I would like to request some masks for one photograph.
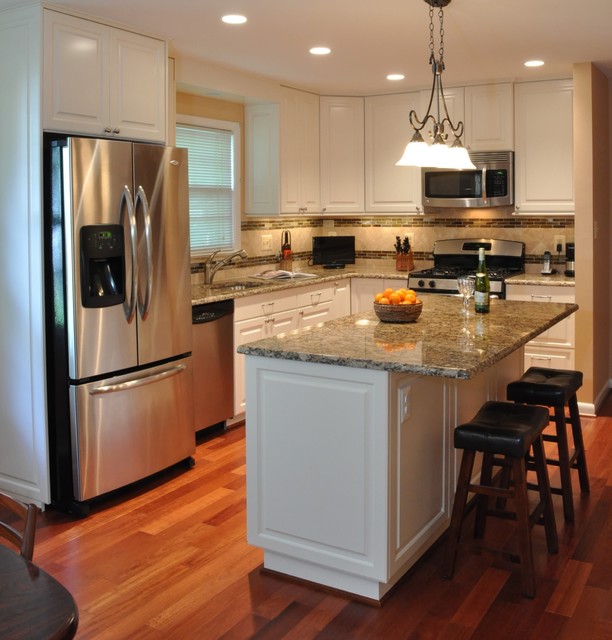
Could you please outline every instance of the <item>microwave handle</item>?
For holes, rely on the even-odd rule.
[[[482,198],[485,202],[488,200],[487,185],[487,169],[485,165],[482,170]]]

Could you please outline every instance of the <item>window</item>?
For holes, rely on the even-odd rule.
[[[196,257],[218,250],[234,250],[240,247],[240,189],[239,168],[240,128],[238,123],[229,122],[179,115],[176,130],[176,146],[188,148],[189,166],[189,195],[191,254]]]

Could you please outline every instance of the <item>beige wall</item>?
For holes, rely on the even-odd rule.
[[[182,114],[238,123],[242,133],[244,130],[244,107],[242,103],[214,99],[209,97],[182,92],[177,92],[176,97],[176,111],[177,115]],[[241,135],[241,165],[240,169],[241,177],[245,175],[244,135]],[[244,177],[241,181],[241,203],[244,202]]]
[[[581,401],[597,404],[607,389],[610,376],[610,335],[609,320],[610,298],[610,259],[609,248],[610,226],[610,205],[609,178],[610,174],[608,80],[592,63],[574,65],[574,155],[576,202],[575,225],[576,257],[576,302],[581,306],[577,314],[576,339],[576,367],[584,372],[584,384],[581,394]]]

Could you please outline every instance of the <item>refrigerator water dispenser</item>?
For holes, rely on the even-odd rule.
[[[82,226],[80,234],[81,246],[81,292],[82,306],[88,308],[98,308],[107,307],[123,303],[125,299],[124,244],[123,226],[114,224]]]

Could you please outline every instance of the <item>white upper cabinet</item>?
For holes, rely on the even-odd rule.
[[[281,189],[281,211],[287,213],[320,213],[319,128],[319,95],[282,87],[280,115]]]
[[[514,114],[513,85],[509,83],[472,86],[465,87],[465,137],[464,144],[469,150],[478,151],[502,151],[514,149]]]
[[[167,73],[166,46],[164,41],[53,11],[44,10],[44,130],[160,142],[166,142],[166,104],[167,100],[166,77]]]
[[[364,99],[360,97],[320,97],[320,138],[321,204],[324,213],[364,212]]]
[[[575,209],[573,170],[573,82],[569,79],[515,84],[515,200],[517,213],[573,213]]]
[[[395,212],[400,213],[413,213],[421,211],[421,172],[419,168],[396,166],[414,132],[409,122],[409,114],[412,109],[420,110],[420,92],[370,97],[365,98],[365,188],[366,212],[377,213]]]

